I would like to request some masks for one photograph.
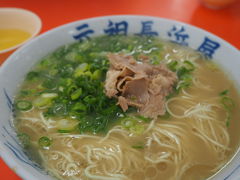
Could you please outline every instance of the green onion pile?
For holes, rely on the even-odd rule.
[[[154,37],[126,36],[101,36],[88,41],[80,42],[59,48],[58,50],[42,59],[38,65],[32,71],[28,73],[19,97],[16,98],[15,107],[17,111],[31,111],[35,109],[41,109],[45,118],[53,118],[57,120],[58,133],[68,133],[72,132],[85,133],[106,133],[110,126],[114,124],[118,119],[127,116],[123,112],[120,107],[116,105],[117,102],[115,98],[107,98],[104,92],[104,82],[106,73],[109,67],[109,63],[106,55],[110,52],[120,52],[133,55],[136,59],[144,54],[150,57],[153,64],[158,64],[160,60],[162,45]],[[136,132],[141,131],[136,124]]]

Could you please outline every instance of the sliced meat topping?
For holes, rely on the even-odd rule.
[[[176,73],[169,70],[164,64],[158,65],[151,65],[147,63],[148,61],[146,56],[145,61],[141,62],[136,61],[132,56],[128,56],[123,54],[109,54],[108,58],[110,62],[110,67],[107,73],[105,84],[105,92],[108,97],[114,97],[118,99],[118,103],[123,110],[123,112],[127,110],[129,106],[134,106],[138,108],[140,113],[141,114],[146,117],[157,118],[157,116],[165,114],[165,97],[171,93],[173,85],[176,83],[177,79]]]
[[[118,82],[118,78],[121,73],[121,71],[117,71],[113,69],[109,69],[106,75],[106,79],[107,79],[105,82],[105,86],[106,94],[108,97],[112,97],[116,95],[118,92],[116,88],[117,82]]]
[[[126,82],[126,83],[123,90],[122,95],[124,97],[132,101],[140,104],[144,104],[148,103],[149,98],[148,87],[148,83],[147,79],[143,78],[139,79],[134,79],[130,81]]]

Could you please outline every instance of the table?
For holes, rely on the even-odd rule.
[[[33,1],[31,0],[0,0],[0,7],[15,7],[27,9],[37,13],[42,20],[43,26],[41,32],[42,33],[55,27],[61,25],[74,21],[86,18],[108,15],[130,14],[139,15],[147,15],[168,18],[188,23],[204,29],[224,39],[240,50],[240,0],[239,0],[234,4],[226,8],[218,10],[215,10],[207,8],[202,4],[200,0],[50,0]],[[15,180],[21,180],[0,158],[0,179]]]

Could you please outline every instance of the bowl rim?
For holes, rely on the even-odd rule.
[[[157,21],[161,21],[175,23],[181,25],[187,26],[194,30],[194,31],[198,33],[201,32],[212,37],[213,37],[220,42],[225,44],[226,47],[232,50],[237,53],[240,58],[240,52],[236,47],[225,40],[210,32],[199,27],[183,22],[176,20],[155,16],[145,15],[120,14],[118,15],[96,16],[96,17],[85,18],[57,26],[33,38],[19,48],[6,59],[0,67],[0,77],[3,72],[3,69],[12,63],[11,59],[15,58],[20,52],[29,46],[33,43],[37,42],[39,39],[44,38],[50,35],[56,31],[67,28],[77,23],[84,22],[103,20],[107,18],[125,18],[129,17],[138,19],[143,18],[152,18],[152,20]],[[19,166],[19,162],[15,162],[13,157],[10,153],[2,151],[0,151],[0,156],[10,169],[12,169],[17,175],[23,179],[27,180],[31,180],[36,178],[32,173],[26,170],[26,169]],[[217,173],[226,167],[232,160],[236,158],[236,156],[240,150],[240,146],[239,146],[236,151],[231,158]],[[4,146],[2,142],[0,140],[0,149],[5,147]],[[210,180],[212,176],[207,178],[207,180],[209,179]]]
[[[24,44],[29,41],[37,35],[42,29],[42,21],[40,17],[35,13],[34,12],[27,9],[12,7],[0,7],[0,12],[6,12],[10,11],[15,12],[19,12],[33,17],[35,22],[37,22],[39,25],[34,32],[34,33],[31,34],[31,36],[22,42],[18,44],[14,45],[16,46],[11,46],[11,47],[6,49],[0,50],[0,54],[6,53],[11,51],[15,49],[16,49]]]

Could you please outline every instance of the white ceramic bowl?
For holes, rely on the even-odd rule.
[[[35,36],[40,32],[42,26],[41,19],[34,13],[28,10],[23,9],[19,8],[0,8],[0,29],[17,29],[22,30],[29,33],[30,37],[23,42],[9,48],[0,51],[0,62],[4,60],[11,52],[22,45]]]
[[[88,19],[74,22],[57,28],[43,34],[27,43],[12,54],[2,66],[0,72],[0,113],[1,117],[0,122],[0,150],[1,156],[10,168],[14,169],[19,176],[26,180],[50,180],[51,178],[26,156],[22,150],[17,140],[11,121],[11,115],[12,101],[15,93],[24,76],[37,61],[60,46],[82,39],[104,34],[148,34],[157,35],[162,38],[177,42],[184,45],[187,45],[204,53],[209,56],[212,56],[214,60],[224,69],[231,79],[235,81],[238,89],[240,89],[240,54],[238,50],[225,41],[212,34],[198,28],[179,22],[171,20],[153,17],[141,16],[111,16]],[[239,180],[240,174],[240,152],[238,152],[230,162],[215,176],[210,180]]]

